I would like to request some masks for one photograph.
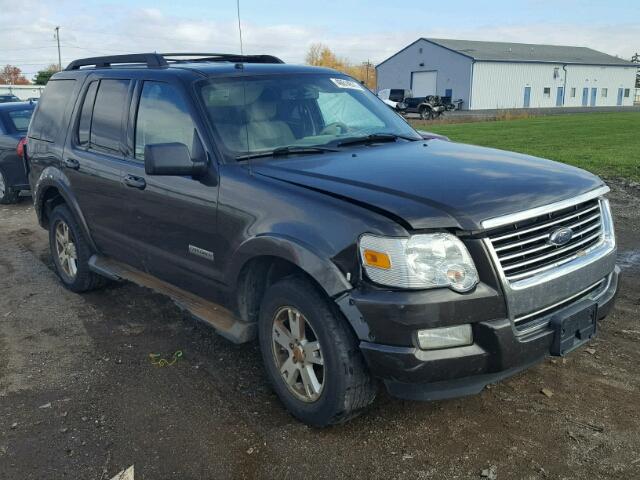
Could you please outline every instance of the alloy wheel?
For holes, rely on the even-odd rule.
[[[274,316],[272,327],[272,350],[276,366],[289,390],[297,399],[308,403],[316,401],[320,396],[323,390],[325,382],[325,369],[321,346],[315,331],[302,313],[294,307],[286,306],[279,309]]]
[[[6,186],[4,176],[2,172],[0,170],[0,198],[4,197],[6,190]]]
[[[78,270],[77,265],[78,265],[77,250],[76,246],[68,225],[63,221],[59,221],[56,226],[55,231],[55,239],[56,253],[58,257],[58,262],[64,273],[71,279],[75,279]]]

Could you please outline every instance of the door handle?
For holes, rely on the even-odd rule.
[[[63,163],[66,167],[74,170],[78,170],[80,168],[80,164],[79,161],[73,158],[63,158]]]
[[[125,175],[123,179],[125,185],[142,190],[146,188],[146,182],[144,178],[132,175]]]

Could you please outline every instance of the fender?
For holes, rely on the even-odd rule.
[[[242,243],[234,253],[229,263],[225,277],[231,280],[231,285],[237,285],[241,271],[248,261],[259,256],[273,256],[289,261],[300,268],[316,280],[331,298],[353,288],[345,276],[331,260],[320,255],[314,251],[312,247],[296,239],[280,234],[266,234],[250,238]]]
[[[51,188],[56,188],[74,215],[85,235],[93,251],[98,251],[90,233],[87,222],[73,193],[68,179],[64,173],[57,168],[50,166],[44,169],[37,181],[33,190],[33,201],[39,223],[43,228],[46,228],[44,220],[44,200],[46,196],[46,192]]]

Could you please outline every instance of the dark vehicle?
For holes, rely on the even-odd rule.
[[[405,98],[403,102],[406,106],[403,113],[418,113],[421,119],[425,120],[438,119],[445,111],[449,110],[447,103],[443,102],[441,97],[434,95],[430,95],[425,97],[411,97]]]
[[[26,191],[30,189],[28,181],[26,167],[23,157],[23,149],[29,124],[34,108],[34,104],[26,102],[0,104],[0,204],[6,204],[15,203],[18,199],[21,191]]]
[[[49,81],[30,126],[27,153],[34,203],[41,225],[48,229],[52,256],[60,280],[70,291],[83,292],[102,285],[105,278],[130,280],[171,296],[178,304],[234,342],[259,341],[266,373],[280,399],[299,420],[321,426],[346,421],[372,403],[380,379],[392,394],[403,398],[429,400],[472,394],[551,355],[564,355],[585,343],[596,333],[598,321],[610,311],[617,287],[616,246],[606,187],[600,178],[571,166],[515,153],[470,146],[422,136],[357,81],[333,70],[284,64],[274,57],[204,54],[141,54],[77,60]]]
[[[0,103],[20,102],[21,102],[20,98],[12,94],[0,94]]]

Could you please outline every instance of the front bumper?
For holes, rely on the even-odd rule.
[[[604,318],[612,308],[617,290],[619,271],[617,266],[603,281],[604,286],[602,290],[577,299],[555,310],[546,312],[538,321],[539,328],[528,333],[518,332],[509,318],[504,318],[473,323],[474,344],[468,346],[428,351],[413,347],[384,345],[366,341],[361,342],[360,347],[372,373],[382,379],[391,394],[402,398],[418,400],[435,400],[479,393],[486,385],[511,376],[543,360],[549,353],[555,332],[547,326],[553,316],[557,315],[581,302],[596,302],[598,306],[598,319]]]

